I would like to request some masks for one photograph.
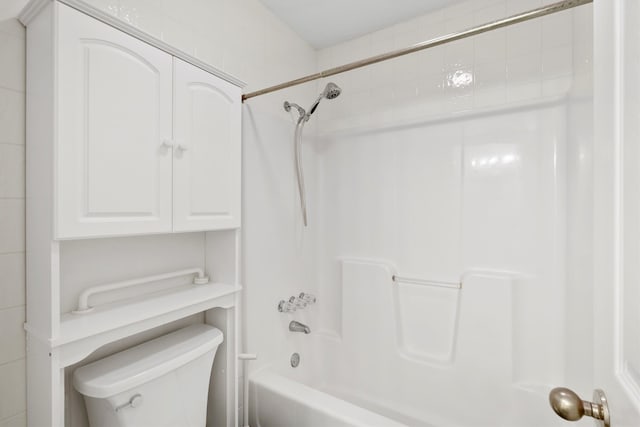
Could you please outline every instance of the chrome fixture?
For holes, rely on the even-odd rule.
[[[288,301],[282,300],[278,303],[278,311],[284,313],[290,313],[294,312],[298,309],[303,309],[307,306],[315,303],[317,299],[314,295],[302,293],[301,292],[298,297],[291,296]]]
[[[305,302],[305,304],[314,304],[316,301],[317,300],[315,296],[311,294],[305,294],[303,291],[301,294],[300,292],[298,299],[301,300]]]
[[[296,307],[301,309],[305,308],[308,304],[306,301],[300,298],[297,298],[292,296],[289,301],[290,302],[292,302]]]
[[[593,398],[594,402],[584,401],[573,391],[567,388],[560,387],[552,389],[549,395],[549,401],[556,414],[569,421],[576,421],[580,419],[585,415],[593,418],[598,421],[599,427],[611,427],[609,409],[606,397],[603,391],[598,389],[594,390]]]
[[[445,44],[509,26],[591,3],[594,0],[566,0],[546,5],[529,11],[460,31],[417,43],[408,47],[353,62],[299,78],[263,89],[246,94],[242,96],[242,103],[248,99],[304,83],[342,73],[402,56]]]
[[[300,117],[306,116],[306,111],[301,107],[297,104],[288,102],[289,101],[285,101],[283,105],[285,110],[285,111],[290,112],[292,107],[296,109],[297,109],[298,112]]]
[[[286,101],[283,104],[285,111],[290,112],[292,108],[296,109],[299,116],[296,125],[294,143],[294,154],[296,165],[296,174],[303,221],[304,226],[307,227],[306,193],[304,181],[304,173],[301,160],[302,142],[302,133],[304,125],[309,120],[311,116],[316,110],[322,99],[335,99],[340,95],[341,89],[335,83],[329,82],[309,109],[308,112],[297,104]]]
[[[289,330],[293,332],[303,332],[308,335],[311,331],[309,327],[297,321],[291,321],[289,325]]]
[[[297,307],[290,301],[281,300],[278,305],[278,311],[284,313],[288,313],[295,312]]]
[[[298,367],[300,362],[300,355],[297,353],[293,353],[290,359],[291,366],[294,368]]]
[[[314,104],[310,107],[309,112],[306,117],[306,121],[308,121],[310,117],[316,110],[322,99],[325,98],[331,100],[337,98],[341,92],[341,88],[334,83],[330,81],[325,87],[323,91],[318,97]]]

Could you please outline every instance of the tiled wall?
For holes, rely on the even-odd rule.
[[[25,334],[23,328],[25,316],[25,220],[24,216],[25,202],[25,120],[24,116],[25,108],[25,31],[21,24],[15,19],[0,22],[0,96],[0,427],[26,426],[25,357]]]
[[[382,123],[393,124],[401,121],[433,115],[465,112],[480,108],[503,106],[507,103],[525,102],[545,96],[564,95],[572,83],[572,73],[584,73],[591,68],[590,7],[582,7],[574,10],[560,13],[472,37],[334,77],[335,81],[349,90],[349,97],[338,98],[331,109],[322,109],[323,129],[327,130]],[[318,60],[320,70],[369,56],[404,47],[445,34],[458,31],[538,7],[553,0],[471,0],[401,23],[341,44],[320,50]]]

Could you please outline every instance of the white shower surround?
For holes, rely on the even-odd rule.
[[[303,419],[341,418],[342,404],[329,405],[318,414],[316,402],[338,397],[410,425],[485,426],[524,427],[562,425],[563,421],[545,408],[548,390],[562,382],[590,388],[591,340],[578,332],[592,317],[577,307],[591,304],[591,279],[576,266],[589,260],[590,214],[590,196],[580,189],[590,185],[591,119],[591,6],[584,7],[331,78],[344,89],[342,96],[318,109],[317,134],[305,142],[306,166],[316,170],[314,189],[310,189],[309,229],[302,237],[317,236],[316,257],[297,289],[317,292],[318,304],[291,315],[278,314],[283,332],[292,318],[311,326],[311,336],[288,334],[277,356],[272,352],[255,367],[273,366],[256,373],[251,382],[252,418],[261,425],[320,425]],[[541,1],[464,3],[319,52],[319,70],[539,6]],[[295,403],[295,410],[264,413],[264,400],[285,399],[293,387],[284,376],[304,384]],[[393,274],[437,281],[462,282],[461,291],[392,283]],[[302,356],[300,369],[286,366],[293,351]],[[248,329],[257,334],[260,328],[249,320]],[[249,334],[249,350],[260,352]],[[248,310],[266,310],[252,304],[250,292]],[[325,395],[307,394],[307,386]],[[565,298],[578,291],[581,298]]]

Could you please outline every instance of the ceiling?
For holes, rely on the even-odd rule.
[[[316,48],[321,48],[329,46],[375,31],[456,2],[461,0],[260,0],[265,6],[286,23],[298,34]]]
[[[462,0],[260,0],[265,6],[286,23],[298,34],[316,48],[321,48],[333,45],[378,30],[414,17],[446,6]],[[0,21],[16,16],[28,0],[0,0]]]

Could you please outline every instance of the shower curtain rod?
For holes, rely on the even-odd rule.
[[[441,45],[526,21],[563,11],[593,2],[593,0],[565,0],[485,24],[418,43],[411,46],[328,69],[323,71],[243,95],[242,102],[248,99],[318,79],[342,73],[405,55]]]

